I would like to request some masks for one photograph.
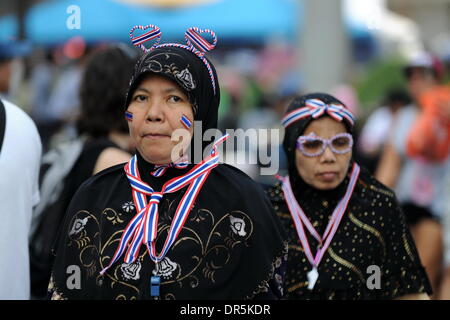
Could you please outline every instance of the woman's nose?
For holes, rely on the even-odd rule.
[[[156,101],[154,100],[149,103],[147,114],[147,121],[154,122],[156,122],[163,121],[164,117],[163,105],[162,105],[161,101]]]
[[[321,162],[332,162],[336,161],[336,157],[334,153],[331,149],[329,145],[326,145],[325,149],[322,155],[321,156]]]

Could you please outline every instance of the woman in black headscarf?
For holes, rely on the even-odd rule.
[[[56,250],[56,259],[48,291],[53,299],[250,299],[255,298],[276,299],[281,297],[284,260],[287,256],[287,247],[281,226],[268,200],[257,184],[239,170],[224,164],[218,164],[218,153],[216,148],[209,149],[198,134],[202,135],[204,130],[216,128],[219,99],[219,86],[215,70],[211,63],[203,57],[204,51],[194,47],[188,41],[188,46],[176,44],[155,45],[142,56],[138,62],[131,80],[126,102],[126,116],[129,122],[130,134],[137,147],[137,154],[125,165],[117,165],[98,174],[83,184],[71,202]],[[173,140],[176,130],[192,135],[194,127],[202,125],[202,132],[195,132],[190,144],[191,155],[199,147],[201,154],[199,163],[186,164],[179,151],[185,156],[188,147],[179,148],[178,139]],[[68,267],[81,270],[80,278],[75,278],[75,270],[67,273]],[[195,28],[187,31],[200,38]]]
[[[317,93],[298,97],[290,104],[282,121],[285,128],[283,146],[288,158],[288,176],[280,179],[280,183],[269,189],[268,194],[288,234],[290,242],[285,282],[285,296],[289,299],[392,299],[396,298],[427,299],[431,289],[405,221],[393,192],[377,181],[365,170],[352,160],[353,133],[354,117],[343,103],[328,94]]]

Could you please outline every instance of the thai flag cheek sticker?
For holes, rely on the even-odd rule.
[[[125,117],[127,121],[131,122],[133,118],[133,114],[131,112],[127,111],[125,111]]]
[[[180,119],[180,121],[182,124],[186,129],[190,129],[192,125],[192,123],[189,119],[188,117],[187,117],[183,114]]]

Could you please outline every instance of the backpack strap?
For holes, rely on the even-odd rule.
[[[1,152],[2,146],[3,144],[4,136],[6,128],[6,113],[5,108],[0,98],[0,154]]]

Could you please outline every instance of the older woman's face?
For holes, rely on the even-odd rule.
[[[192,108],[187,96],[181,88],[174,82],[164,77],[156,75],[150,75],[142,80],[134,92],[130,103],[127,110],[133,114],[133,118],[129,123],[130,135],[135,144],[137,149],[146,161],[155,164],[167,164],[178,159],[172,159],[172,150],[180,141],[171,141],[172,133],[178,129],[185,129],[180,120],[183,114],[191,121],[192,125],[189,132],[192,137],[194,118]]]
[[[352,155],[352,151],[342,154],[336,154],[327,146],[324,152],[320,156],[309,157],[303,154],[300,150],[296,149],[296,166],[299,174],[304,181],[315,188],[321,190],[328,190],[333,189],[339,185],[344,179],[348,170]],[[306,136],[311,134],[325,139],[329,139],[340,133],[346,133],[347,131],[344,124],[333,119],[330,117],[326,116],[321,118],[311,121],[302,135]]]

